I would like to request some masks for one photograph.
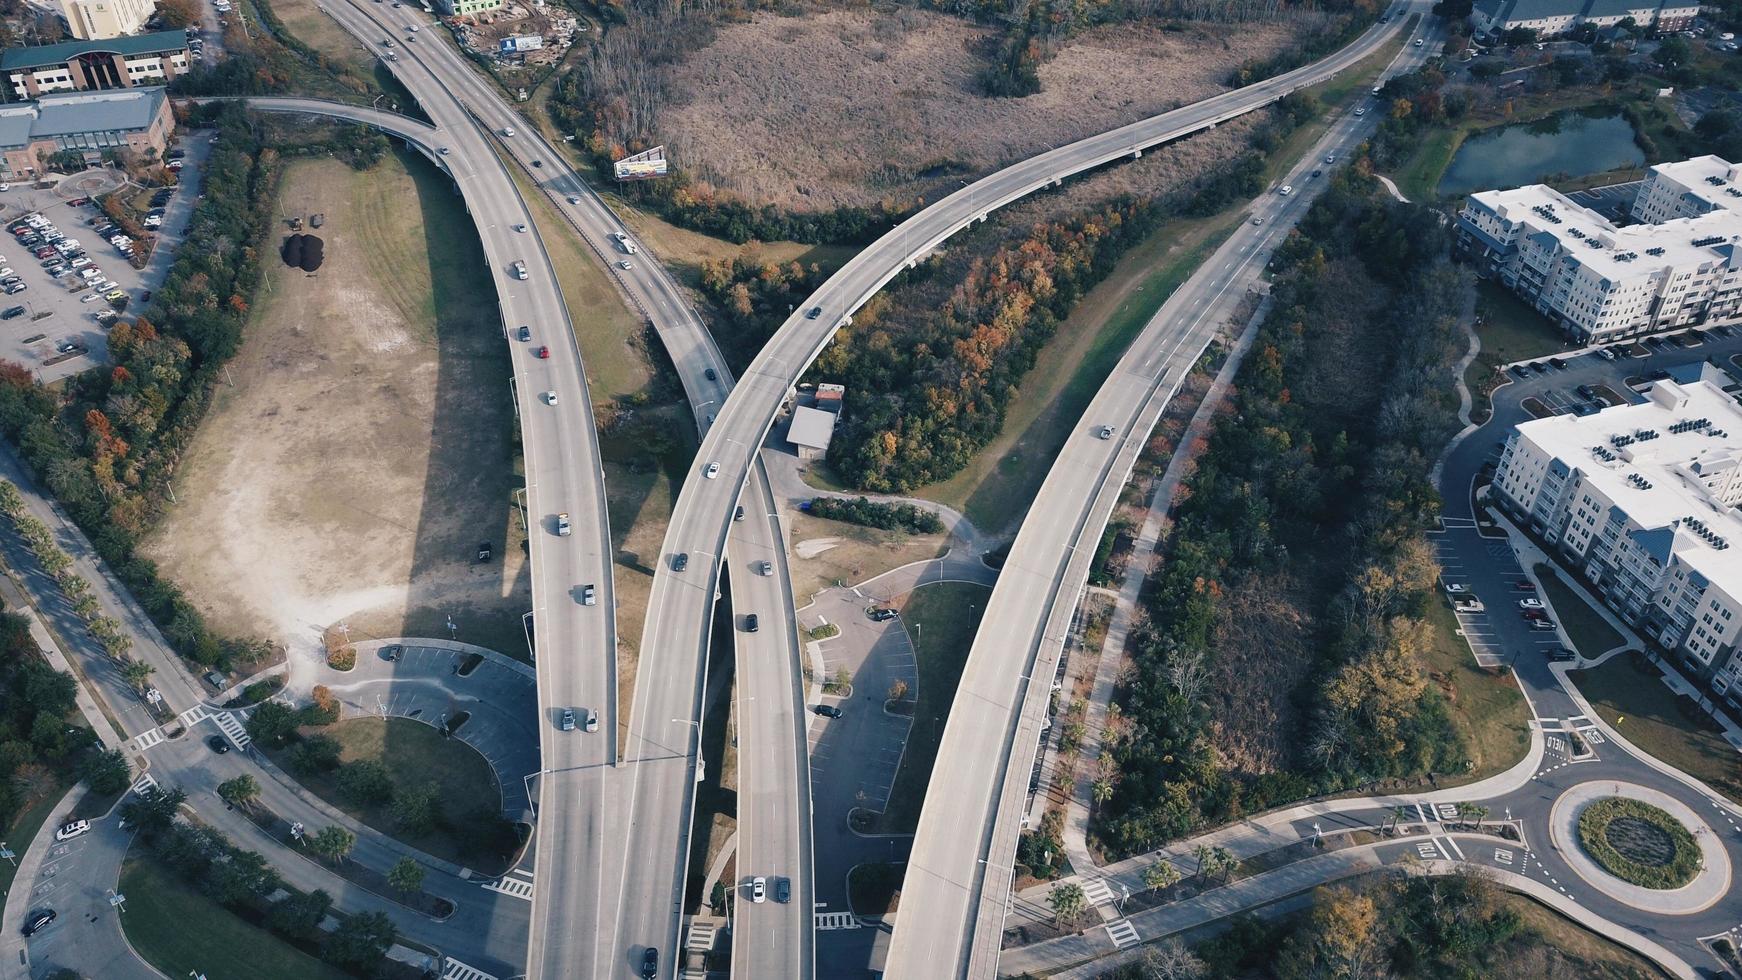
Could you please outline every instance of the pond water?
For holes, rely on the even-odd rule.
[[[1582,176],[1645,163],[1643,153],[1635,143],[1632,125],[1619,114],[1585,115],[1570,112],[1552,116],[1540,121],[1496,128],[1464,140],[1442,177],[1436,192],[1442,197],[1455,197],[1475,191],[1510,188],[1537,182],[1552,175]]]

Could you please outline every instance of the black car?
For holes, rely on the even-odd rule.
[[[656,978],[659,971],[659,957],[658,950],[653,947],[646,947],[643,952],[640,974],[643,978]]]
[[[776,901],[783,904],[790,902],[791,892],[790,879],[782,877],[775,880],[774,887],[774,896]]]
[[[522,325],[517,332],[517,339],[521,341],[529,341],[531,336],[530,327],[527,325]]]
[[[806,316],[807,319],[815,319],[821,316],[822,311],[822,307],[818,306],[807,311]]]
[[[757,614],[747,614],[745,618],[745,628],[747,633],[755,633],[759,631],[759,618]]]
[[[818,704],[813,709],[816,714],[830,718],[838,718],[842,717],[843,713],[841,709],[832,705],[822,704]]]
[[[689,557],[687,553],[678,553],[673,557],[672,564],[673,571],[680,572],[687,568]]]
[[[37,910],[29,916],[22,930],[23,936],[30,937],[57,919],[57,914],[53,908]]]
[[[893,619],[898,615],[896,610],[888,608],[876,608],[868,610],[869,618],[876,622],[883,622]]]
[[[219,735],[212,735],[206,739],[206,743],[211,750],[217,754],[225,754],[231,749],[226,739]]]
[[[1551,357],[1549,361],[1550,366],[1558,370],[1563,370],[1567,368],[1567,363],[1564,359],[1557,357]]]
[[[11,320],[28,312],[24,306],[13,306],[0,313],[0,319]]]
[[[717,380],[717,374],[715,370],[711,368],[705,368],[704,375],[707,380],[712,381]]]

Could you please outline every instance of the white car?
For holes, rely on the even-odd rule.
[[[544,397],[547,404],[552,405],[556,405],[558,402],[558,393],[554,390],[545,391]]]
[[[9,191],[11,186],[10,183],[0,182],[0,192],[4,192]]]
[[[80,303],[89,303],[99,301],[102,297],[96,293],[90,293],[80,298]]]
[[[1358,117],[1364,116],[1366,109],[1363,107],[1355,109],[1354,115]]]
[[[56,840],[64,842],[81,836],[89,832],[91,828],[88,820],[77,820],[68,823],[57,829],[55,836]]]
[[[1279,194],[1282,196],[1289,196],[1292,192],[1292,187],[1289,185],[1283,185],[1279,190]]]
[[[450,148],[446,146],[442,146],[438,148],[438,153],[445,156],[450,154]]]
[[[87,280],[92,280],[101,278],[102,274],[100,270],[93,266],[79,270],[81,277]]]
[[[707,465],[704,476],[708,479],[716,479],[720,468],[718,462],[711,462]]]
[[[92,260],[86,257],[81,257],[72,261],[71,266],[74,269],[83,269],[93,265]]]
[[[1520,609],[1531,610],[1540,610],[1546,608],[1541,600],[1534,597],[1531,597],[1518,600],[1518,605]]]
[[[633,269],[633,264],[630,262],[625,260],[618,263],[618,267],[622,270],[628,271]]]
[[[572,195],[567,198],[568,203],[572,205],[579,205],[581,202],[581,197]]]
[[[767,879],[763,876],[757,876],[752,879],[751,885],[752,899],[754,903],[760,904],[766,902],[767,890]]]
[[[501,130],[501,135],[505,138],[513,138],[516,132],[510,127]]]

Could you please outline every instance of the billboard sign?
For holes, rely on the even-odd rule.
[[[664,145],[615,161],[615,176],[618,181],[629,181],[655,178],[667,175],[668,169]]]

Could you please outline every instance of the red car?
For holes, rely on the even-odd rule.
[[[1547,618],[1547,614],[1544,610],[1534,609],[1527,609],[1522,612],[1523,618],[1527,620],[1543,620]]]
[[[1515,583],[1515,588],[1520,591],[1533,592],[1536,590],[1536,585],[1528,580],[1522,580]]]
[[[536,351],[537,356],[541,359],[548,359],[550,355],[548,346],[539,346]]]

